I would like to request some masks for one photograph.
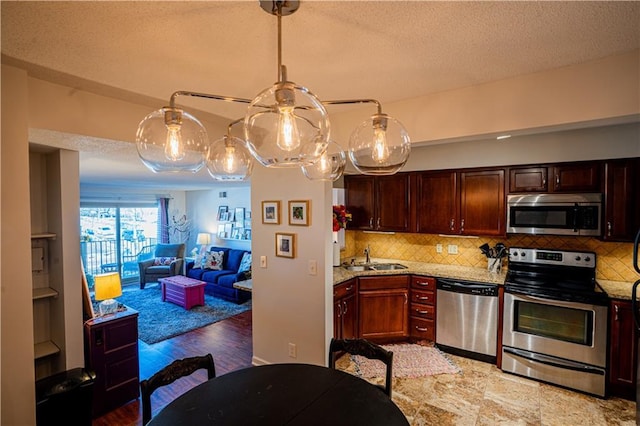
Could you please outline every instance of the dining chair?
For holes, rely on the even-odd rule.
[[[148,379],[140,381],[140,385],[142,405],[142,409],[143,425],[145,425],[150,421],[152,416],[151,397],[154,391],[163,386],[169,385],[179,378],[188,376],[201,369],[207,370],[209,380],[215,378],[215,365],[211,353],[203,356],[197,356],[176,360],[156,373]]]
[[[329,350],[329,367],[335,369],[335,363],[338,355],[345,352],[350,354],[363,356],[369,359],[374,359],[382,361],[386,366],[386,372],[385,385],[375,385],[387,394],[391,399],[392,391],[392,372],[393,352],[385,349],[381,346],[369,341],[365,339],[338,339],[332,338]]]

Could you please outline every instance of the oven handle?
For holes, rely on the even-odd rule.
[[[559,368],[599,375],[603,375],[605,374],[603,370],[567,360],[562,360],[557,358],[508,347],[503,347],[503,351],[505,352],[521,358],[529,362],[535,363],[539,363]]]
[[[586,308],[593,309],[593,305],[586,304],[575,302],[565,302],[557,300],[552,300],[542,297],[527,295],[520,293],[516,293],[509,291],[504,292],[510,294],[515,298],[527,301],[527,300],[545,303],[545,304],[550,305],[562,307],[573,308],[580,308],[584,309]]]

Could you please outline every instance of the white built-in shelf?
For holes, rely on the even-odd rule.
[[[33,288],[32,291],[32,296],[33,300],[35,300],[47,298],[54,298],[58,296],[58,292],[55,290],[49,287],[46,287],[42,288]]]
[[[38,359],[57,354],[60,352],[60,348],[57,345],[50,341],[43,342],[34,344],[34,349],[35,359]]]
[[[56,238],[56,234],[54,233],[45,232],[41,233],[32,234],[30,239],[54,239]]]

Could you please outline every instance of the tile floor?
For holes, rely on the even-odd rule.
[[[601,399],[504,373],[493,365],[447,354],[462,370],[462,374],[445,374],[419,378],[393,378],[393,400],[401,409],[411,424],[416,426],[429,425],[579,425],[635,425],[635,402],[617,398]],[[354,366],[346,355],[337,362],[337,367],[347,371],[354,371]],[[371,379],[380,384],[383,379]]]

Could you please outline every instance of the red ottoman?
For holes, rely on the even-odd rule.
[[[162,291],[162,301],[168,301],[176,304],[188,310],[197,305],[204,305],[204,292],[205,282],[197,280],[184,276],[179,275],[166,278],[159,279]]]

